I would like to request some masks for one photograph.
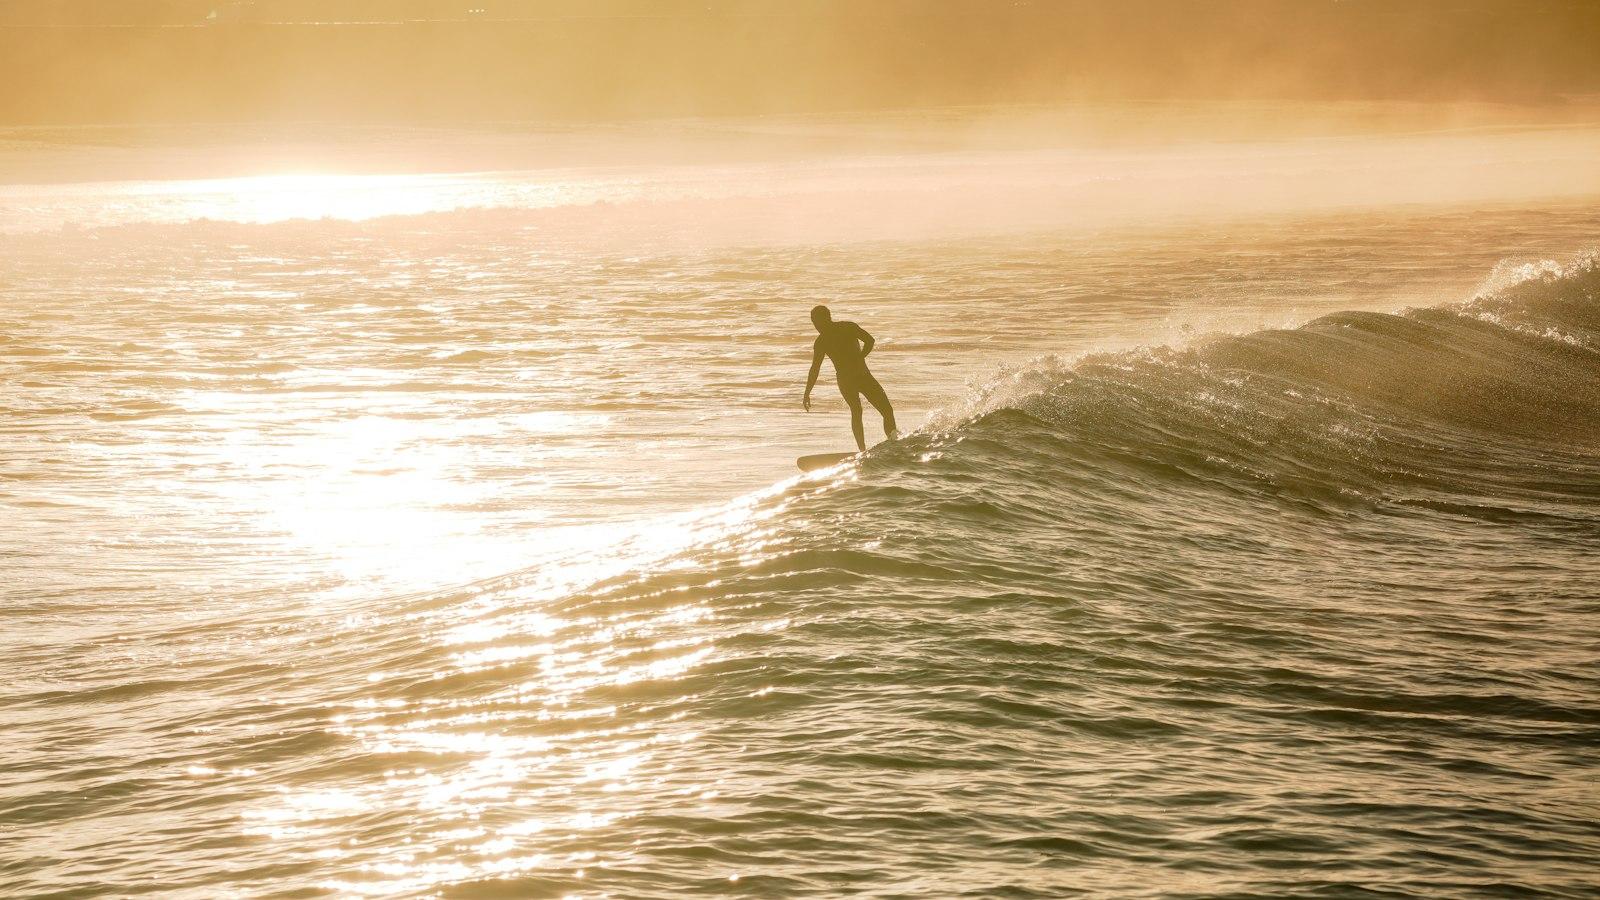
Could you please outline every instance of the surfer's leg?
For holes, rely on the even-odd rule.
[[[851,424],[852,432],[859,449],[864,451],[866,447],[864,437],[863,410],[860,397],[856,390],[840,385],[840,391],[851,411]]]
[[[853,399],[850,405],[851,413],[851,426],[853,435],[859,449],[864,451],[866,447],[864,436],[863,409],[858,397]]]
[[[882,417],[885,434],[891,440],[899,438],[899,434],[891,404],[884,390],[875,378],[869,376],[860,387],[862,393]]]

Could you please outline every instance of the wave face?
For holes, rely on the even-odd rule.
[[[1592,629],[1600,588],[1600,273],[1592,259],[1562,272],[1528,271],[1516,285],[1463,305],[1387,314],[1335,313],[1294,329],[1223,338],[1189,350],[1120,352],[1067,365],[1045,360],[1000,377],[935,430],[872,454],[855,477],[821,491],[791,490],[781,526],[752,534],[764,560],[715,566],[705,581],[664,574],[621,589],[634,598],[681,589],[741,618],[786,622],[781,632],[742,642],[706,688],[727,699],[764,695],[765,716],[720,723],[728,780],[743,786],[744,822],[755,828],[783,809],[806,808],[797,839],[835,854],[841,869],[866,840],[894,842],[903,865],[867,872],[872,884],[917,892],[1342,896],[1381,885],[1399,895],[1464,896],[1515,887],[1532,895],[1581,896],[1600,842],[1591,790],[1600,719]],[[832,871],[815,859],[789,867],[788,889]],[[827,802],[806,804],[810,785],[830,785]]]
[[[1399,895],[1464,896],[1516,886],[1532,895],[1577,896],[1587,889],[1600,839],[1591,787],[1600,720],[1592,625],[1600,606],[1600,273],[1591,260],[1456,307],[1327,315],[1300,328],[1224,338],[1187,350],[1146,350],[1030,365],[995,380],[937,428],[874,452],[852,476],[799,484],[754,504],[747,523],[663,565],[564,598],[560,615],[709,617],[683,630],[646,628],[626,642],[644,665],[691,632],[705,658],[668,692],[622,687],[605,695],[625,722],[659,742],[693,731],[692,752],[665,752],[655,801],[597,843],[637,868],[587,874],[621,890],[648,869],[650,890],[707,889],[712,871],[742,869],[754,890],[938,894],[1343,896],[1382,885]],[[716,793],[701,806],[669,799],[685,781]]]
[[[855,468],[787,483],[626,542],[609,562],[589,559],[308,618],[266,616],[257,662],[244,666],[217,641],[230,625],[198,623],[138,651],[184,662],[184,679],[127,680],[100,690],[58,690],[44,677],[9,714],[38,743],[10,764],[89,773],[31,794],[6,815],[27,830],[73,821],[86,802],[139,839],[100,838],[123,856],[35,867],[54,852],[43,831],[18,831],[6,867],[38,892],[84,885],[105,874],[197,897],[215,891],[474,896],[660,896],[701,892],[898,896],[1586,896],[1600,849],[1593,749],[1600,744],[1600,681],[1593,630],[1600,596],[1600,268],[1592,258],[1565,268],[1524,268],[1469,303],[1389,314],[1341,311],[1293,328],[1065,360],[1044,358],[1002,373],[915,435],[873,451]],[[160,754],[137,783],[93,774],[114,764],[105,747],[73,745],[62,723],[112,711],[126,728],[161,729]],[[175,731],[158,699],[179,696],[194,710]]]

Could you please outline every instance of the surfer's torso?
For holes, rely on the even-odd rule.
[[[835,321],[816,339],[815,348],[826,355],[833,365],[837,378],[841,385],[866,379],[871,377],[862,350],[862,339],[864,332],[853,322]]]

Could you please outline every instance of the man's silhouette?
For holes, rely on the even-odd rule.
[[[859,449],[866,450],[863,427],[861,397],[865,397],[881,415],[886,436],[891,440],[899,437],[892,407],[882,387],[868,369],[865,358],[871,351],[875,343],[874,338],[853,322],[834,322],[827,306],[818,305],[811,310],[811,319],[819,334],[814,346],[814,353],[803,400],[804,409],[810,411],[812,390],[818,378],[824,355],[832,361],[839,389],[851,411],[853,434]]]

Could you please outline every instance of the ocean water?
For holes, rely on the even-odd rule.
[[[909,205],[971,160],[919,161],[910,175],[879,160],[797,176],[814,205],[705,174],[573,176],[542,192],[527,175],[345,181],[11,186],[0,247],[0,891],[14,896],[1025,896],[1590,897],[1600,881],[1600,638],[1600,207],[1591,196],[1206,210],[1200,216],[1047,220],[1012,229],[821,228],[864,167]],[[816,301],[879,336],[872,362],[911,434],[835,471],[797,477],[795,456],[850,447],[845,408],[827,382],[811,415],[799,410]],[[1054,200],[1089,183],[1061,177]]]

